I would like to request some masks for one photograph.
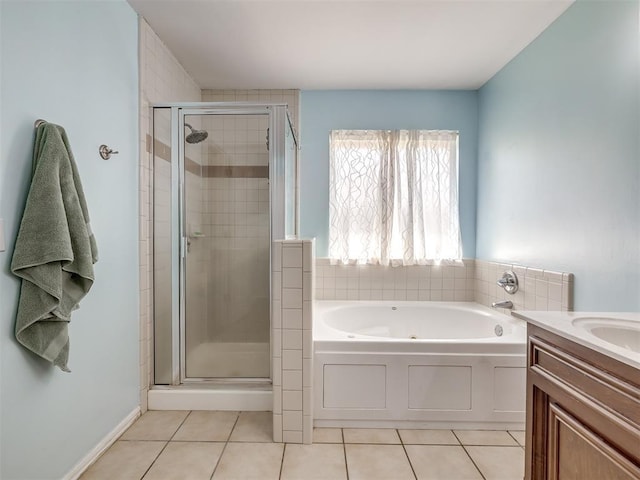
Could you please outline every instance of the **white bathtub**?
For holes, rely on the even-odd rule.
[[[414,428],[522,428],[524,424],[526,364],[526,326],[524,322],[474,303],[464,302],[360,301],[317,301],[314,306],[314,419],[317,426],[347,426]]]

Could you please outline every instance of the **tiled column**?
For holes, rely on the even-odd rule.
[[[312,369],[313,356],[312,319],[314,252],[314,240],[283,240],[274,242],[272,256],[272,328],[273,406],[273,423],[274,441],[292,443],[311,443],[313,426],[312,407]]]

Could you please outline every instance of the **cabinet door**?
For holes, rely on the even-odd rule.
[[[564,410],[557,403],[549,403],[548,428],[549,437],[548,448],[548,480],[627,480],[640,479],[640,468],[619,453],[602,438]]]

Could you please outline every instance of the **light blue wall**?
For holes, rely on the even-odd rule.
[[[106,1],[1,1],[1,77],[0,213],[7,230],[8,251],[0,253],[0,303],[1,479],[60,479],[139,404],[138,239],[137,16],[124,0]],[[29,184],[34,120],[40,117],[66,127],[81,175],[100,254],[94,287],[73,315],[70,327],[70,374],[63,373],[22,348],[14,339],[13,330],[20,284],[9,272],[10,259]],[[96,150],[104,142],[121,153],[104,162]]]
[[[515,262],[575,273],[575,310],[640,310],[640,247],[639,14],[637,1],[585,1],[579,0],[531,44],[480,90],[477,256],[482,259]]]
[[[460,215],[464,257],[472,259],[475,255],[477,128],[478,109],[477,92],[472,91],[302,91],[301,97],[300,129],[301,133],[300,200],[300,234],[305,237],[316,237],[317,257],[327,256],[329,215],[329,131],[336,129],[448,129],[460,131],[459,162]]]

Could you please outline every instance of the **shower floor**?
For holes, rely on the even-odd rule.
[[[186,377],[191,378],[270,378],[270,347],[269,342],[242,343],[222,342],[210,342],[201,344],[189,350],[186,357]]]

